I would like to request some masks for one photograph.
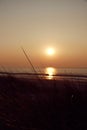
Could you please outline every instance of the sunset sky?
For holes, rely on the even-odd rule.
[[[27,66],[28,64],[24,55],[22,51],[21,46],[24,48],[27,54],[30,58],[34,66],[43,66],[64,67],[87,67],[87,1],[85,0],[0,0],[0,66],[13,66],[11,67],[19,66]],[[50,48],[54,50],[52,51],[54,51],[52,55],[48,54],[47,49],[49,49]]]

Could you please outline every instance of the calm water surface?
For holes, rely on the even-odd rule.
[[[36,68],[35,67],[36,73],[41,74],[48,74],[48,76],[44,76],[48,79],[52,79],[56,76],[54,76],[55,74],[58,78],[59,75],[78,75],[87,76],[87,68],[57,68],[51,67],[39,68],[40,67]],[[0,70],[0,72],[7,72],[16,73],[14,72],[19,73],[35,73],[34,70],[33,70],[30,68],[5,68],[1,67]]]

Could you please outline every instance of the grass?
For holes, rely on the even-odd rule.
[[[87,120],[86,122],[87,114],[87,101],[86,103],[87,97],[87,80],[83,81],[70,80],[64,79],[66,80],[47,80],[43,79],[39,84],[39,80],[33,80],[21,78],[16,78],[12,76],[0,76],[0,130],[4,129],[5,130],[9,129],[10,130],[54,130],[86,130],[87,126]]]

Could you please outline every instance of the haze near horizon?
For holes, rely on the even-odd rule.
[[[87,2],[84,0],[0,0],[0,66],[13,66],[11,67],[20,66],[28,66],[28,64],[21,49],[21,45],[26,51],[27,55],[29,55],[31,60],[35,67],[36,66],[42,66],[63,67],[87,67],[87,13]]]

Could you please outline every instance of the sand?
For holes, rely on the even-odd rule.
[[[10,130],[61,130],[86,130],[87,126],[87,120],[86,122],[87,114],[87,80],[71,79],[65,79],[53,80],[39,79],[17,78],[13,76],[0,76],[0,130],[4,129],[5,130],[9,129]]]

